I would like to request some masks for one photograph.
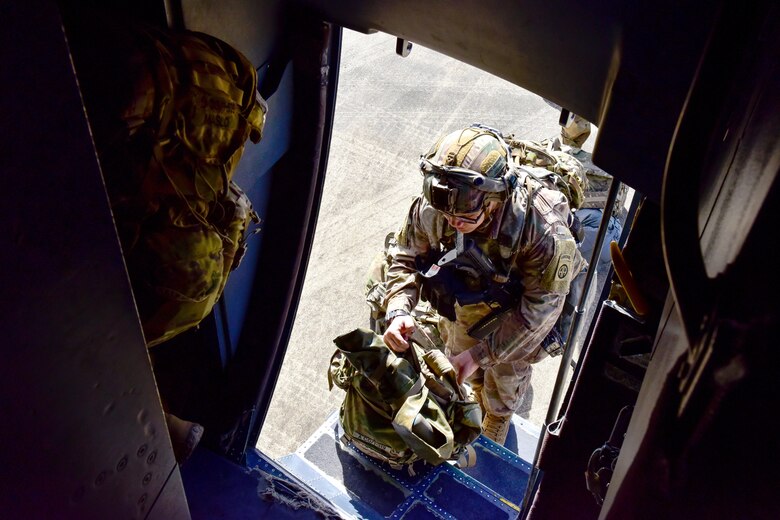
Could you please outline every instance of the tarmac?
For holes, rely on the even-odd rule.
[[[405,59],[395,54],[395,37],[381,33],[367,35],[345,30],[330,155],[315,237],[296,319],[270,408],[257,447],[275,459],[293,452],[342,404],[343,390],[328,388],[327,370],[335,348],[331,340],[358,327],[368,327],[369,311],[364,299],[367,268],[376,254],[382,250],[384,237],[403,222],[411,200],[420,193],[422,178],[418,169],[419,157],[442,135],[477,121],[522,138],[538,140],[559,135],[559,111],[537,95],[487,73],[417,45]],[[540,428],[546,416],[561,357],[548,358],[534,366],[531,388],[518,415]],[[590,152],[596,136],[595,128],[583,151]]]

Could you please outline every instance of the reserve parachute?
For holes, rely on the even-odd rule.
[[[248,197],[232,179],[247,140],[257,143],[261,138],[268,106],[257,91],[257,72],[245,56],[225,42],[207,34],[190,31],[167,31],[143,26],[129,31],[130,51],[121,69],[129,86],[129,96],[117,115],[117,138],[106,142],[100,153],[113,210],[148,347],[153,346],[197,325],[210,311],[222,293],[230,273],[238,266],[246,246],[245,236],[252,223],[260,223]]]

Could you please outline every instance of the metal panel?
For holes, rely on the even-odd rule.
[[[263,138],[258,144],[246,143],[243,156],[234,174],[234,181],[245,190],[262,221],[260,228],[267,227],[267,210],[273,184],[272,170],[286,152],[290,149],[293,137],[291,115],[294,111],[292,66],[288,66],[274,95],[268,98],[269,114],[273,115],[265,127]],[[224,359],[230,359],[235,353],[239,340],[252,290],[252,283],[256,275],[262,248],[269,245],[264,243],[264,232],[249,237],[247,252],[239,268],[231,273],[220,302],[225,308],[227,329],[229,333],[230,344]]]
[[[144,518],[165,485],[175,463],[113,222],[58,12],[52,2],[7,4],[3,10],[3,25],[19,29],[3,32],[3,87],[14,94],[1,96],[4,193],[0,246],[4,252],[0,308],[4,335],[0,382],[4,423],[2,430],[0,515],[6,518]],[[187,518],[186,500],[180,487],[166,496],[167,509]]]
[[[182,507],[181,498],[184,494],[184,488],[181,474],[178,466],[175,466],[164,488],[152,506],[146,520],[190,520],[191,516],[189,511],[186,507]]]
[[[610,484],[610,488],[601,511],[601,519],[607,515],[614,499],[614,490],[619,490],[642,445],[654,432],[649,430],[657,404],[667,382],[667,376],[687,347],[683,326],[679,315],[674,308],[674,301],[670,293],[667,298],[660,323],[654,348],[653,358],[643,382],[621,450]]]
[[[209,33],[227,42],[243,52],[252,63],[259,67],[269,61],[284,29],[284,2],[280,0],[253,1],[249,0],[225,0],[218,2],[198,0],[181,0],[181,2],[168,1],[169,18],[173,17],[174,25],[181,23],[188,29]],[[172,6],[181,3],[181,13],[176,13]]]
[[[600,127],[593,155],[594,163],[653,200],[659,201],[662,175],[671,139],[703,46],[721,2],[711,2],[703,9],[699,2],[653,1],[628,2],[615,0],[595,2],[574,2],[563,0],[529,0],[521,2],[494,0],[456,4],[440,0],[421,2],[413,0],[386,2],[379,0],[340,1],[300,0],[329,20],[362,31],[380,30],[435,50],[508,80],[573,111]]]

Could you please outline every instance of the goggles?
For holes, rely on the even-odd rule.
[[[444,212],[442,212],[446,217],[469,224],[476,224],[485,212],[484,206],[483,206],[476,215],[471,217],[464,215],[456,215]]]
[[[513,184],[511,180],[505,177],[496,178],[488,177],[472,170],[459,167],[439,166],[424,157],[420,163],[420,170],[424,177],[423,188],[423,193],[426,199],[433,208],[451,216],[456,217],[468,222],[469,218],[463,218],[458,215],[474,213],[482,209],[485,195],[489,193],[497,194],[503,199]],[[513,180],[515,175],[509,174]]]

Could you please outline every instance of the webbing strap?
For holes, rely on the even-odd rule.
[[[477,454],[475,449],[470,443],[464,446],[465,449],[461,453],[458,458],[457,463],[457,467],[462,469],[465,468],[469,468],[475,466],[477,461]]]
[[[426,332],[420,325],[418,321],[415,318],[415,328],[410,337],[408,341],[417,343],[419,346],[425,350],[436,349],[436,344]],[[421,337],[427,345],[423,345],[423,342],[419,341]]]
[[[214,232],[222,239],[232,244],[232,240],[223,233],[214,224],[210,222],[192,207],[187,197],[184,195],[179,187],[172,178],[165,165],[161,144],[158,141],[153,147],[154,157],[165,177],[178,196],[185,204],[194,218],[206,227]]]
[[[394,409],[398,409],[408,398],[421,392],[424,385],[424,376],[420,375],[410,389],[400,397],[394,401],[393,406]]]
[[[606,204],[607,200],[607,196],[605,195],[597,195],[595,196],[591,194],[586,194],[585,201],[587,203],[599,203]]]

